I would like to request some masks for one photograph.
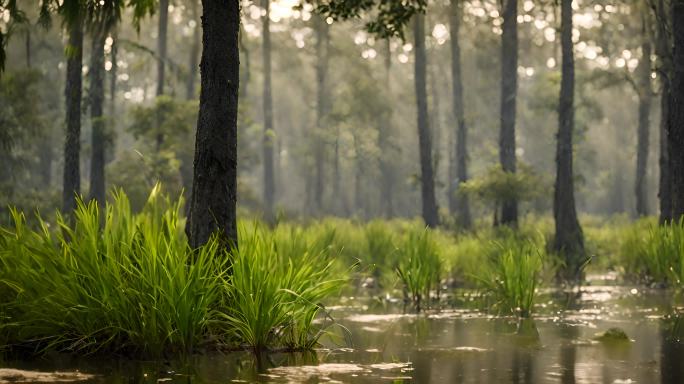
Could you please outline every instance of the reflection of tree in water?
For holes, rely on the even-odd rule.
[[[661,324],[661,360],[660,364],[661,376],[661,383],[665,384],[684,383],[684,315],[678,313],[678,315],[666,317]]]
[[[527,384],[534,382],[534,360],[532,354],[535,349],[539,346],[540,340],[538,331],[534,319],[519,319],[516,329],[515,340],[515,347],[512,362],[512,383],[516,384],[521,383]]]
[[[560,346],[561,383],[566,384],[574,384],[576,381],[575,375],[576,351],[577,346],[572,341],[578,337],[579,333],[579,328],[570,325],[564,324],[559,327],[562,340]]]

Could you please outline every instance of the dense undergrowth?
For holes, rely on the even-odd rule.
[[[198,250],[191,250],[183,233],[182,202],[172,202],[155,188],[142,211],[134,214],[124,193],[117,193],[102,212],[96,204],[80,204],[71,221],[58,215],[54,225],[39,219],[27,220],[22,212],[12,211],[12,226],[0,229],[0,344],[9,349],[37,353],[52,350],[86,353],[109,352],[154,356],[192,352],[205,348],[305,349],[314,347],[320,338],[335,322],[324,307],[342,290],[356,294],[359,289],[402,297],[406,305],[416,310],[439,307],[461,287],[477,294],[481,306],[504,315],[531,316],[539,285],[551,284],[563,261],[546,250],[553,226],[549,218],[527,217],[517,229],[481,227],[471,232],[457,232],[444,229],[426,230],[420,221],[394,220],[363,222],[332,218],[306,223],[286,222],[270,228],[255,221],[239,222],[239,249],[223,251],[214,240]],[[632,222],[626,219],[600,220],[586,217],[583,221],[590,259],[589,270],[619,272],[625,279],[680,288],[684,277],[684,223],[659,226],[651,218]]]

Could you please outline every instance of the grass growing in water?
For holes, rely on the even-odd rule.
[[[488,261],[488,266],[483,268],[481,273],[476,277],[485,291],[494,301],[492,307],[502,313],[516,315],[520,317],[530,317],[533,308],[539,276],[543,266],[542,259],[539,249],[530,242],[516,240],[515,236],[509,236],[500,241],[493,243],[494,251]]]
[[[436,245],[432,238],[430,230],[412,231],[406,237],[398,251],[399,264],[396,269],[399,277],[404,287],[404,291],[405,299],[413,304],[418,312],[424,306],[429,307],[430,303],[430,294],[433,289],[436,291],[437,298],[439,298],[439,290],[440,278],[442,271],[442,262]]]
[[[284,230],[271,231],[240,223],[240,248],[232,253],[221,250],[215,240],[195,251],[189,248],[180,216],[181,202],[171,203],[156,186],[142,212],[133,214],[125,194],[118,193],[102,213],[95,204],[79,204],[72,224],[58,216],[56,229],[39,219],[37,231],[29,228],[23,214],[13,211],[14,227],[0,229],[0,330],[0,347],[28,348],[31,353],[56,350],[80,353],[119,352],[140,356],[157,357],[168,354],[188,354],[207,344],[217,345],[226,342],[262,348],[268,347],[311,348],[320,334],[313,321],[322,308],[320,303],[342,285],[342,280],[329,280],[331,260],[328,252],[330,237],[322,237],[314,241],[305,237],[301,229],[287,235]],[[232,276],[228,271],[232,262]]]
[[[656,283],[663,284],[673,287],[681,287],[684,280],[684,221],[664,225],[651,225],[647,231],[642,230],[638,227],[632,230],[624,245],[622,252],[624,269],[627,274],[647,283]]]

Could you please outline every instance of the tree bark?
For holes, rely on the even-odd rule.
[[[462,79],[461,56],[459,33],[462,15],[459,0],[451,0],[450,8],[450,29],[451,37],[450,41],[452,57],[451,67],[453,100],[453,113],[457,126],[456,136],[453,160],[455,160],[455,165],[450,160],[450,167],[455,167],[455,172],[450,171],[449,190],[449,202],[450,212],[457,217],[457,221],[463,228],[468,229],[472,226],[472,221],[468,196],[458,193],[460,184],[468,181],[467,127],[464,112],[463,83]],[[451,178],[456,175],[455,179]]]
[[[262,36],[263,40],[262,49],[264,78],[263,91],[263,108],[264,122],[262,143],[263,159],[263,197],[265,220],[271,224],[275,219],[274,204],[275,189],[274,170],[274,159],[275,133],[273,121],[272,90],[271,40],[270,27],[270,0],[263,0],[262,5],[266,12],[265,16],[262,19]]]
[[[240,5],[238,0],[202,0],[203,8],[202,26],[203,34],[203,47],[200,66],[201,81],[200,104],[195,147],[193,189],[186,231],[191,247],[198,247],[206,243],[212,234],[217,234],[224,247],[237,246],[236,200],[237,186],[237,123],[239,80],[239,58],[238,37],[240,22]]]
[[[432,160],[432,147],[428,114],[426,83],[426,58],[425,35],[425,16],[417,13],[414,17],[415,61],[415,86],[417,109],[417,125],[419,141],[419,148],[421,171],[421,184],[422,206],[423,218],[427,226],[434,228],[439,224],[438,209],[435,195],[434,176]]]
[[[188,75],[186,91],[186,100],[194,100],[196,96],[196,81],[198,69],[198,60],[200,49],[200,25],[198,5],[198,0],[190,0],[192,18],[196,23],[193,33],[193,40],[190,52],[188,71]]]
[[[515,135],[518,51],[517,11],[518,0],[503,0],[502,52],[501,61],[501,98],[499,152],[501,166],[505,172],[516,173],[516,139]],[[518,216],[518,203],[516,199],[507,199],[502,202],[500,224],[517,226]]]
[[[574,46],[572,40],[572,0],[561,0],[561,29],[562,73],[561,88],[559,102],[559,129],[557,139],[557,154],[556,158],[557,170],[555,185],[554,202],[555,238],[554,249],[565,257],[565,269],[563,273],[565,279],[576,282],[581,279],[581,268],[584,261],[584,247],[583,234],[578,221],[575,204],[573,175],[573,146],[572,142],[574,125],[574,84],[575,80],[574,65]]]
[[[157,64],[157,81],[156,96],[158,97],[164,94],[165,76],[165,66],[167,58],[167,42],[168,20],[168,12],[169,0],[159,0],[159,7],[158,33],[157,42],[158,43],[157,52],[158,57]],[[164,137],[160,127],[162,119],[162,115],[157,117],[158,132],[156,140],[157,150],[160,150],[164,140]]]
[[[92,137],[91,148],[92,152],[90,178],[90,189],[89,200],[96,200],[102,207],[105,202],[105,127],[103,114],[104,94],[104,45],[106,34],[103,29],[96,27],[92,34],[92,42],[91,59],[89,75],[90,87],[89,94],[92,131]]]
[[[382,120],[378,135],[378,147],[380,151],[379,163],[381,176],[381,184],[379,200],[382,211],[385,218],[390,218],[394,216],[394,205],[393,201],[394,179],[391,154],[392,151],[390,138],[392,137],[392,111],[390,108],[385,116]],[[391,70],[391,57],[390,40],[389,38],[385,40],[386,53],[384,58],[385,74],[384,86],[386,94],[391,95],[391,82],[390,78]]]
[[[32,48],[31,35],[31,31],[29,26],[27,26],[26,30],[25,41],[25,45],[26,65],[28,69],[32,69]]]
[[[679,221],[684,215],[684,0],[673,0],[672,24],[673,38],[673,76],[670,90],[671,94],[669,109],[670,120],[668,128],[669,149],[672,180],[672,220]]]
[[[329,50],[329,26],[326,22],[324,16],[317,16],[313,19],[316,36],[316,83],[317,89],[316,122],[315,147],[314,151],[315,169],[315,192],[314,196],[317,214],[323,213],[323,198],[325,191],[324,185],[325,175],[325,154],[326,148],[324,130],[325,132],[324,120],[329,110],[329,96],[327,80],[328,74]],[[335,155],[338,155],[336,142]],[[334,172],[340,172],[337,168]],[[337,163],[334,167],[338,167]]]
[[[62,212],[67,215],[71,214],[77,204],[75,199],[80,193],[80,144],[81,120],[82,74],[83,29],[82,20],[76,20],[69,28],[69,35],[67,53],[67,64],[65,94],[66,108],[66,128],[64,152],[63,197]]]
[[[646,177],[650,143],[649,131],[650,129],[650,113],[652,101],[651,74],[651,55],[652,51],[646,17],[642,16],[643,22],[642,39],[642,58],[638,69],[639,101],[638,113],[637,152],[636,175],[635,181],[636,211],[637,216],[648,216],[648,208],[647,181]]]
[[[670,9],[666,9],[665,0],[656,0],[654,10],[656,20],[655,24],[656,28],[655,50],[659,59],[658,72],[662,84],[660,104],[661,106],[660,127],[659,125],[660,137],[659,146],[660,151],[659,160],[660,171],[659,176],[659,195],[660,213],[659,220],[661,224],[669,223],[672,218],[672,200],[671,187],[672,177],[670,164],[668,130],[670,116],[669,112],[670,92],[670,83],[672,79],[672,62],[671,39],[669,28],[671,24],[671,16]]]

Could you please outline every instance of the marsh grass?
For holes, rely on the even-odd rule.
[[[440,286],[440,281],[443,266],[438,249],[429,230],[425,229],[421,231],[413,231],[408,233],[397,252],[399,261],[396,270],[398,276],[403,286],[405,300],[413,305],[417,311],[430,306],[430,293],[435,290],[435,299],[439,300]]]
[[[81,354],[114,353],[145,357],[186,354],[205,348],[247,346],[257,349],[278,348],[303,349],[312,348],[332,321],[322,303],[345,283],[346,275],[333,271],[336,254],[332,245],[335,234],[329,231],[310,236],[301,228],[266,229],[257,223],[240,222],[239,227],[240,247],[230,252],[219,247],[218,241],[212,240],[195,251],[188,246],[180,214],[182,201],[172,202],[162,195],[158,185],[153,190],[142,212],[133,214],[125,193],[116,193],[102,212],[95,203],[79,203],[71,221],[58,215],[55,228],[37,217],[37,230],[28,226],[25,216],[16,210],[12,211],[13,226],[0,231],[0,347],[33,354],[54,350]]]
[[[681,288],[684,281],[684,221],[662,225],[652,225],[646,230],[638,226],[632,229],[626,239],[622,251],[622,263],[627,274],[632,277],[642,282],[649,283],[663,284],[672,287]]]
[[[14,228],[2,229],[0,255],[3,266],[0,279],[12,292],[11,298],[3,304],[2,312],[10,315],[0,325],[10,344],[29,346],[36,351],[55,350],[89,353],[113,351],[156,356],[166,353],[188,353],[198,346],[210,335],[212,322],[218,318],[216,304],[223,293],[229,257],[218,250],[218,244],[213,240],[190,256],[189,248],[181,229],[179,215],[181,202],[174,204],[160,195],[159,188],[154,188],[142,213],[133,215],[125,194],[117,193],[102,213],[95,203],[80,203],[74,213],[73,225],[64,217],[58,215],[55,231],[39,218],[39,230],[31,231],[23,214],[13,210]]]

